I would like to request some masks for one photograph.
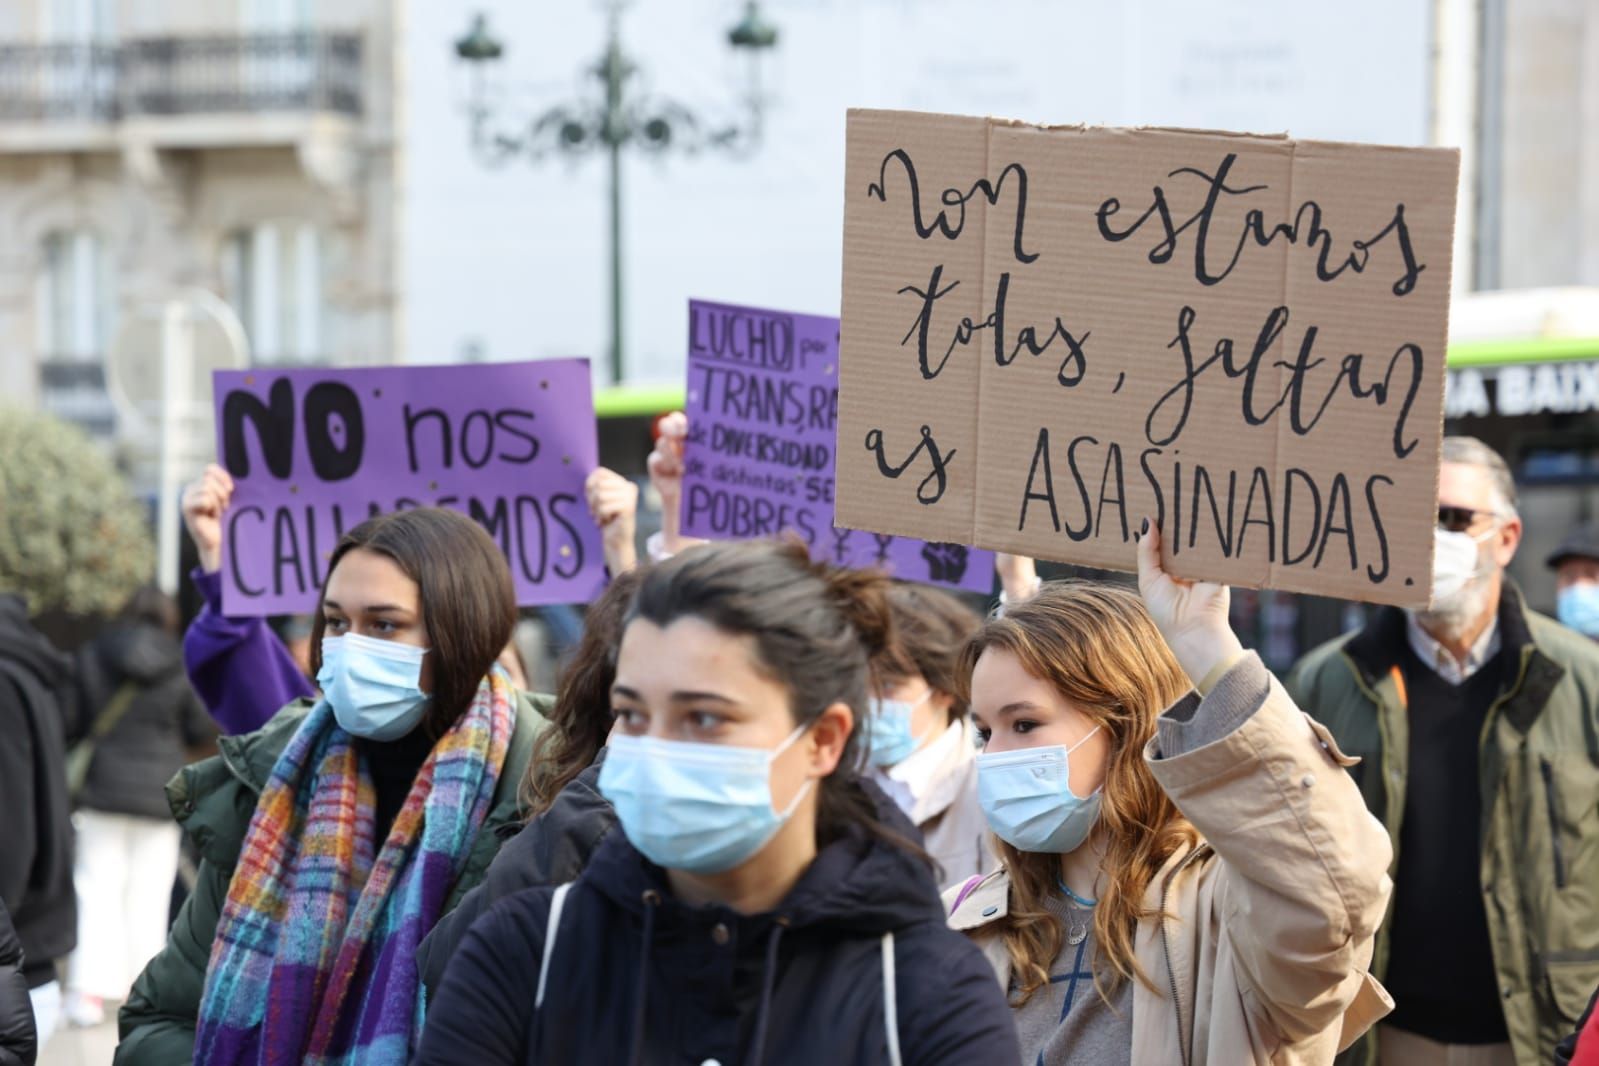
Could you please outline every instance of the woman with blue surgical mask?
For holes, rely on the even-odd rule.
[[[168,789],[174,809],[203,858],[198,885],[173,926],[167,948],[148,964],[122,1013],[118,1063],[408,1062],[413,1052],[421,999],[415,952],[422,937],[481,877],[509,828],[521,824],[518,790],[542,716],[496,663],[516,621],[515,595],[505,557],[478,524],[454,512],[428,508],[375,517],[344,535],[332,555],[313,631],[313,665],[323,696],[289,704],[258,732],[221,739],[221,756],[185,769]]]
[[[947,891],[951,924],[981,944],[1008,999],[1025,1066],[1135,1063],[1206,1064],[1328,1063],[1390,1009],[1392,1001],[1366,970],[1389,894],[1390,840],[1365,806],[1329,733],[1303,716],[1253,653],[1246,653],[1228,626],[1228,589],[1176,579],[1161,568],[1159,531],[1146,522],[1138,553],[1141,598],[1122,588],[1086,583],[1051,585],[987,623],[965,651],[962,672],[984,751],[977,756],[980,803],[1000,843],[1001,870]]]
[[[897,808],[862,776],[859,723],[868,710],[868,659],[892,643],[885,577],[811,563],[802,546],[750,542],[694,547],[645,573],[623,630],[611,693],[616,722],[597,784],[619,820],[575,882],[511,895],[479,919],[451,959],[430,1010],[417,1064],[661,1064],[968,1063],[1016,1057],[1014,1029],[980,951],[947,928],[929,863]]]
[[[871,664],[875,692],[863,726],[866,755],[873,780],[891,797],[922,834],[924,846],[936,863],[941,887],[961,883],[974,874],[989,872],[994,862],[987,826],[978,803],[975,742],[966,701],[957,694],[956,673],[961,651],[980,624],[976,615],[951,594],[922,585],[898,584],[887,592],[895,634],[889,646]]]

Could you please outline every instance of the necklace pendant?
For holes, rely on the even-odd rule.
[[[1088,927],[1085,925],[1080,927],[1074,926],[1069,929],[1067,938],[1067,942],[1072,946],[1077,946],[1081,944],[1086,940],[1088,933]]]

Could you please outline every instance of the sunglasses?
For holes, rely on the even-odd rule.
[[[1439,505],[1437,521],[1438,527],[1450,532],[1466,532],[1482,517],[1498,518],[1494,511],[1478,510],[1463,507]]]

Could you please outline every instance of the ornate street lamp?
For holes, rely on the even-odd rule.
[[[609,360],[612,380],[620,384],[624,373],[621,202],[621,154],[626,146],[658,156],[672,149],[689,155],[713,149],[744,156],[756,150],[761,138],[763,102],[759,89],[758,68],[761,54],[777,45],[778,29],[765,18],[756,0],[749,0],[742,18],[726,34],[731,47],[750,56],[750,82],[743,104],[746,113],[741,120],[722,124],[707,123],[686,106],[670,99],[629,91],[629,81],[638,70],[623,52],[620,40],[620,15],[626,0],[608,0],[606,49],[591,71],[603,86],[599,98],[555,105],[509,126],[500,125],[485,92],[483,73],[503,56],[505,46],[493,35],[483,14],[475,15],[467,33],[455,43],[455,55],[472,70],[472,92],[468,106],[473,151],[487,164],[497,166],[518,155],[537,163],[557,152],[572,157],[599,150],[607,153],[609,178],[611,337]]]

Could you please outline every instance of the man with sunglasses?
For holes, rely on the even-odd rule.
[[[1514,482],[1505,460],[1474,437],[1446,437],[1443,441],[1432,602],[1425,611],[1379,608],[1364,628],[1311,652],[1296,666],[1288,685],[1301,706],[1331,729],[1344,751],[1364,760],[1352,770],[1370,809],[1386,825],[1395,846],[1393,903],[1375,949],[1372,970],[1396,998],[1396,1008],[1372,1039],[1353,1049],[1340,1062],[1472,1066],[1548,1063],[1558,1040],[1571,1031],[1599,980],[1599,647],[1527,607],[1505,571],[1523,535]]]

